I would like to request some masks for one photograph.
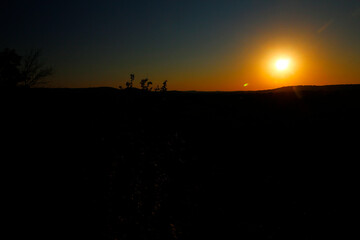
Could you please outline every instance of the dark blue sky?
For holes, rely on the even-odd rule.
[[[333,76],[347,78],[353,83],[360,83],[356,66],[360,66],[360,0],[323,0],[303,1],[281,0],[272,1],[258,0],[245,1],[225,0],[210,0],[198,1],[194,0],[112,1],[56,1],[13,1],[2,1],[0,6],[1,34],[0,47],[16,48],[20,54],[34,48],[41,48],[43,52],[43,59],[55,68],[53,86],[68,87],[105,86],[118,86],[126,81],[130,73],[135,73],[137,78],[148,77],[156,83],[168,79],[173,89],[223,90],[236,89],[244,82],[254,83],[254,90],[273,86],[272,84],[262,85],[260,77],[252,77],[258,59],[262,59],[262,49],[265,53],[270,46],[297,49],[296,53],[312,59],[304,60],[312,63],[314,58],[327,59],[318,69],[329,67],[339,62],[339,71],[334,71]],[[311,84],[314,79],[307,75],[304,84]],[[334,79],[328,83],[348,83],[342,79],[338,82]],[[328,76],[324,73],[315,76],[320,77]]]

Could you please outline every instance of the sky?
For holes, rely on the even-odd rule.
[[[54,67],[54,74],[50,79],[49,87],[97,87],[102,86],[115,87],[124,86],[131,73],[135,73],[135,86],[142,78],[148,78],[156,85],[168,80],[168,90],[233,91],[270,89],[284,86],[299,85],[360,84],[360,0],[352,0],[192,0],[75,0],[29,1],[5,0],[0,3],[0,49],[13,48],[22,55],[35,48],[42,50],[42,60],[48,65]],[[286,71],[280,72],[275,66],[278,59],[289,59],[290,65]]]

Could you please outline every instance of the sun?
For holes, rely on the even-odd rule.
[[[290,64],[290,59],[279,59],[275,62],[275,66],[278,71],[283,71],[288,69]]]
[[[286,84],[290,84],[293,80],[298,78],[299,70],[299,58],[299,54],[293,51],[288,51],[284,50],[280,51],[270,50],[264,57],[261,63],[264,70],[265,75],[268,81],[278,84]]]

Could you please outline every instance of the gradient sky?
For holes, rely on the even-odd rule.
[[[21,1],[11,0],[0,2],[1,48],[15,48],[21,55],[34,48],[42,48],[44,61],[55,68],[55,74],[52,78],[51,87],[85,87],[108,86],[113,87],[124,86],[130,73],[134,73],[137,83],[143,78],[147,77],[156,85],[167,79],[170,90],[257,90],[291,85],[360,84],[360,0],[238,0],[148,0],[118,0],[98,1],[84,0],[60,1],[56,0],[38,1]],[[291,57],[294,71],[284,77],[277,76],[270,67],[273,60],[282,56]]]

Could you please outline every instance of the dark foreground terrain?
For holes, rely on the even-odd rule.
[[[50,239],[233,239],[345,239],[358,227],[354,220],[358,183],[359,135],[360,85],[317,87],[291,87],[259,92],[184,92],[146,93],[139,91],[122,91],[107,88],[91,89],[23,89],[13,92],[2,91],[2,158],[4,208],[8,213],[5,217],[13,239],[21,239],[18,235]]]

